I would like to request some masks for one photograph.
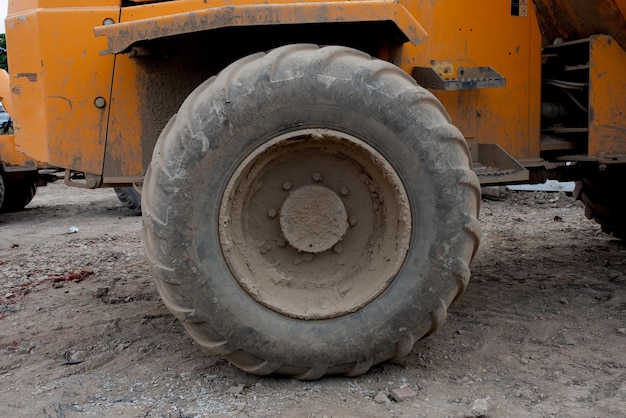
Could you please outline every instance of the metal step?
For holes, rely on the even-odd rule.
[[[445,90],[449,91],[458,90],[466,90],[503,87],[506,85],[506,79],[490,67],[460,67],[458,68],[456,77],[444,77],[431,67],[414,67],[412,73],[413,78],[423,87],[436,90]]]
[[[496,144],[469,144],[470,150],[472,157],[473,170],[477,175],[480,182],[481,186],[487,186],[505,184],[523,183],[529,181],[530,177],[529,171],[521,165],[512,157]]]

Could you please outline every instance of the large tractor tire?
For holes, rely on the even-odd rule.
[[[574,196],[585,204],[585,214],[588,219],[594,220],[599,223],[602,229],[605,233],[610,234],[622,240],[626,240],[626,169],[622,167],[621,169],[615,168],[602,173],[587,177],[576,183]]]
[[[464,291],[470,276],[469,264],[479,244],[480,185],[471,169],[468,146],[435,97],[395,66],[350,48],[291,45],[241,59],[195,89],[159,137],[143,188],[144,241],[162,299],[197,342],[247,372],[260,375],[278,373],[313,380],[327,374],[360,375],[379,362],[406,357],[416,342],[439,327],[445,320],[448,306]]]
[[[2,198],[0,201],[0,212],[16,212],[22,210],[31,202],[35,195],[37,189],[35,181],[31,179],[11,179],[6,177],[0,173],[0,176],[3,177],[3,186],[4,192]]]
[[[122,187],[118,188],[114,188],[115,193],[119,200],[126,208],[130,210],[132,214],[138,216],[142,214],[141,205],[141,193],[134,187]]]

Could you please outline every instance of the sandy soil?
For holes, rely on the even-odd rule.
[[[626,245],[601,233],[596,225],[584,218],[581,204],[562,194],[509,192],[500,200],[483,201],[484,241],[473,266],[473,279],[465,295],[452,308],[442,330],[417,344],[411,356],[397,364],[382,364],[359,378],[333,377],[307,383],[279,377],[264,378],[248,375],[198,348],[162,305],[150,275],[141,245],[141,221],[122,208],[112,190],[78,190],[56,183],[41,189],[24,212],[0,215],[0,416],[48,417],[109,416],[141,417],[266,416],[338,417],[342,416],[507,417],[626,417]],[[67,234],[74,225],[79,232]],[[392,392],[401,400],[390,400]]]

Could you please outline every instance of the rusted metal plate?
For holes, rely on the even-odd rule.
[[[418,45],[427,35],[425,31],[415,18],[402,4],[391,1],[341,1],[317,3],[304,2],[290,3],[243,4],[233,5],[223,0],[213,7],[207,9],[205,1],[194,1],[190,2],[168,2],[157,5],[138,6],[122,10],[121,23],[95,27],[95,35],[107,37],[108,49],[102,54],[115,54],[124,52],[137,42],[214,29],[239,26],[262,26],[292,24],[363,22],[392,21],[412,44]]]
[[[626,48],[626,0],[599,0],[595,1],[583,0],[534,0],[537,11],[538,20],[545,44],[552,44],[556,38],[562,38],[566,41],[585,38],[597,34],[608,34],[613,36],[622,46]]]

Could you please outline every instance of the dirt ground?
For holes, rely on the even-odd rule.
[[[265,378],[247,375],[195,345],[161,303],[144,257],[141,241],[141,218],[130,216],[111,190],[80,190],[55,183],[41,189],[24,212],[0,215],[0,416],[41,417],[115,416],[134,417],[202,417],[206,416],[285,417],[471,417],[626,417],[626,245],[601,233],[598,226],[584,218],[582,205],[561,193],[508,192],[498,200],[484,200],[481,216],[484,230],[483,244],[473,264],[473,279],[464,296],[450,310],[448,320],[439,332],[418,343],[406,361],[376,366],[368,374],[355,378],[331,377],[308,383],[280,377]],[[391,392],[405,394],[399,401],[389,399]],[[73,226],[79,231],[68,235]]]

